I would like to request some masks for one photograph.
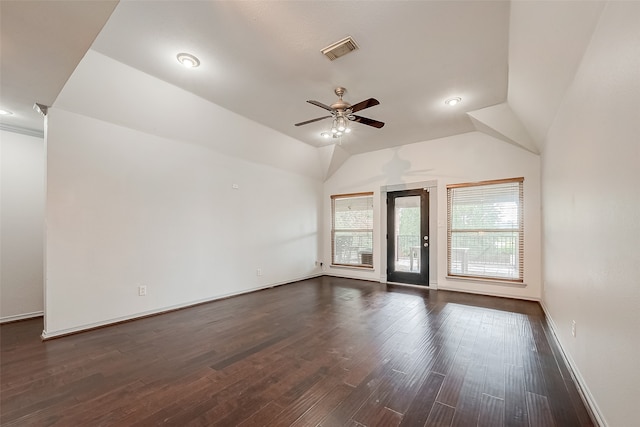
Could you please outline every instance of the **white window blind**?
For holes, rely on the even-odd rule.
[[[509,179],[447,186],[447,216],[448,276],[471,277],[523,282],[524,235],[523,212],[523,178]]]
[[[355,194],[337,195],[331,196],[332,204],[332,229],[331,233],[332,251],[332,265],[355,266],[373,268],[373,193],[360,193]]]

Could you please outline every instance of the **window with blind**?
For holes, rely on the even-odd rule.
[[[373,268],[373,193],[359,193],[355,194],[337,195],[331,196],[332,206],[332,228],[331,232],[332,252],[332,264],[335,265]]]
[[[523,178],[510,179],[451,185],[447,186],[447,216],[448,276],[454,276],[523,282],[524,227],[523,222]]]

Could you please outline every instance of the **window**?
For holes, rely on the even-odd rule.
[[[373,193],[359,193],[355,194],[337,195],[331,196],[332,204],[332,229],[331,233],[332,251],[332,265],[355,266],[369,268],[373,268]]]
[[[510,179],[451,185],[447,186],[447,248],[448,275],[466,277],[495,279],[509,281],[523,282],[523,254],[524,250],[523,205],[523,178]]]

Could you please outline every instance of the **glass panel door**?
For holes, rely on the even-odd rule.
[[[428,285],[428,200],[428,192],[423,189],[394,192],[387,193],[387,281],[403,283]]]

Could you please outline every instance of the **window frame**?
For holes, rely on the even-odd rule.
[[[336,267],[343,267],[374,270],[374,254],[373,250],[374,242],[374,229],[375,221],[373,217],[374,213],[373,202],[374,204],[374,192],[361,192],[359,193],[354,193],[331,195],[331,237],[330,241],[331,247],[331,266]],[[371,228],[363,229],[336,229],[335,224],[336,220],[335,211],[335,204],[337,199],[365,198],[363,197],[371,198],[372,203],[371,212],[372,217]],[[336,232],[367,232],[371,233],[371,264],[358,263],[344,263],[336,262],[336,252],[335,250]]]
[[[447,277],[458,279],[468,279],[494,281],[506,283],[524,284],[524,177],[513,178],[483,181],[447,185]],[[492,229],[486,228],[452,230],[452,202],[453,190],[460,188],[483,187],[509,183],[518,183],[518,226],[512,230],[506,229],[504,231],[516,231],[518,236],[517,260],[518,270],[518,278],[503,277],[486,274],[463,274],[456,272],[452,272],[452,235],[458,232],[478,231],[493,232],[501,231],[503,230],[494,228]]]

